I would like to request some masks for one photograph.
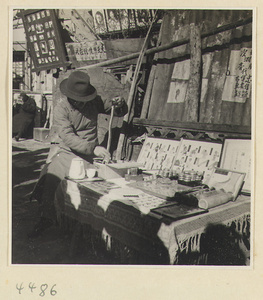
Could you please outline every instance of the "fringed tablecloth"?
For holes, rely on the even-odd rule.
[[[97,231],[101,232],[101,238],[105,241],[106,245],[109,250],[117,243],[135,250],[147,256],[152,257],[154,262],[161,264],[178,264],[181,253],[200,252],[201,242],[201,238],[209,226],[219,224],[227,227],[231,227],[240,235],[249,234],[250,220],[250,198],[246,196],[240,196],[236,202],[231,202],[209,210],[209,212],[204,214],[180,220],[168,222],[159,216],[155,214],[142,211],[135,205],[126,201],[118,200],[110,200],[106,206],[103,196],[83,186],[68,180],[63,180],[56,195],[56,202],[58,217],[60,219],[65,216],[83,224],[87,224]]]
[[[170,224],[171,225],[162,224],[158,233],[159,238],[163,241],[169,251],[170,263],[178,263],[179,253],[186,252],[200,252],[200,247],[201,235],[204,234],[208,226],[219,224],[225,225],[226,227],[234,226],[235,230],[241,235],[249,233],[250,227],[250,198],[245,196],[240,196],[236,202],[231,202],[209,210],[209,212],[205,214],[177,221]]]

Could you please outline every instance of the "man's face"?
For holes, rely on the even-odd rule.
[[[83,109],[87,103],[86,102],[76,101],[72,99],[68,98],[69,103],[75,108],[79,110],[79,111],[83,110]]]

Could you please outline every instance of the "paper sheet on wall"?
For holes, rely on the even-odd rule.
[[[167,103],[183,103],[185,99],[188,83],[188,81],[186,80],[174,80],[176,81],[171,81],[170,86]]]
[[[225,101],[241,103],[245,103],[246,99],[250,97],[251,90],[252,74],[251,76],[252,68],[252,48],[243,48],[240,50],[231,50],[230,58],[223,91],[222,100]]]
[[[190,61],[189,59],[184,61],[175,63],[172,75],[172,79],[176,79],[189,80],[190,76]]]

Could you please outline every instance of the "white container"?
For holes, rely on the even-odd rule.
[[[97,172],[97,170],[95,169],[89,168],[91,169],[86,169],[86,176],[89,178],[94,178],[96,176]]]
[[[71,162],[71,164],[69,172],[69,177],[73,179],[81,179],[85,178],[85,172],[84,163],[82,159],[80,158],[73,158]]]

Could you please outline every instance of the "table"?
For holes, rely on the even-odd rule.
[[[238,264],[241,260],[249,265],[249,250],[250,216],[250,197],[241,194],[235,202],[229,203],[210,209],[208,213],[175,221],[165,219],[147,210],[143,209],[124,199],[115,200],[107,195],[111,193],[106,190],[100,193],[75,181],[65,179],[61,183],[56,194],[56,207],[59,221],[65,217],[69,220],[74,220],[80,224],[87,225],[98,233],[105,242],[106,249],[116,251],[116,246],[131,249],[140,254],[151,264],[214,264],[207,257],[213,257],[217,260],[220,253],[217,252],[222,241],[227,243],[223,246],[230,252],[236,250],[234,257],[228,264]],[[225,260],[218,259],[218,264],[225,264]],[[215,239],[214,237],[221,234],[221,241]],[[124,179],[118,179],[121,184],[123,189]]]

